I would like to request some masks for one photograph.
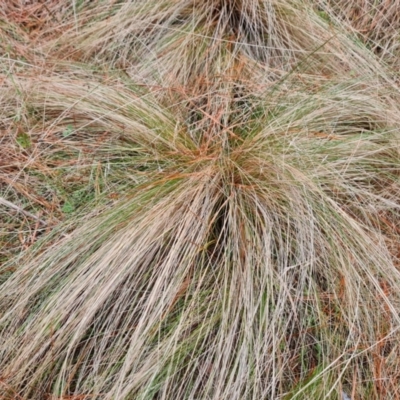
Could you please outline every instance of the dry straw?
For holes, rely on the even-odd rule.
[[[0,263],[0,397],[7,399],[227,399],[399,399],[399,293],[400,95],[390,51],[380,54],[370,44],[384,27],[378,24],[365,43],[340,13],[345,10],[328,2],[232,0],[128,1],[120,2],[82,1],[61,8],[57,2],[33,9],[22,22],[22,2],[5,9],[0,33],[5,45],[17,42],[20,50],[1,58],[1,140],[13,160],[0,165],[0,203],[5,209],[0,225],[5,231],[3,242],[10,246]],[[31,229],[30,242],[19,243],[14,231],[23,224]],[[30,25],[25,22],[42,17],[41,24]]]

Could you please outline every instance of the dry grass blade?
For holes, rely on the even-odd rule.
[[[0,204],[15,210],[27,216],[28,217],[33,219],[37,221],[41,224],[43,225],[47,225],[47,222],[41,219],[35,215],[14,204],[7,200],[0,197]]]

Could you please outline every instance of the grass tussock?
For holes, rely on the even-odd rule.
[[[49,44],[50,51],[55,51],[58,56],[101,63],[122,69],[130,76],[138,74],[144,82],[171,87],[190,87],[200,80],[209,82],[222,77],[235,79],[239,76],[260,82],[260,74],[264,82],[274,81],[284,74],[299,68],[305,74],[339,75],[350,71],[354,74],[371,75],[371,65],[377,61],[369,57],[367,64],[354,60],[362,56],[365,61],[366,52],[358,47],[353,38],[347,37],[346,32],[335,28],[324,16],[314,11],[311,3],[306,2],[249,0],[245,1],[223,1],[219,0],[197,1],[174,1],[164,0],[140,2],[134,1],[121,2],[111,7],[100,7],[94,16],[90,3],[75,14],[76,25],[66,28],[63,35]]]
[[[311,1],[205,0],[156,1],[124,1],[36,2],[26,6],[16,0],[1,8],[0,45],[5,55],[0,58],[0,141],[3,150],[0,160],[0,397],[6,399],[345,399],[399,399],[400,279],[400,118],[398,72],[391,58],[395,51],[396,36],[375,18],[363,40],[357,17],[344,18],[345,4]],[[379,38],[381,47],[387,42],[387,53],[371,47]],[[380,16],[386,9],[383,4],[372,9]],[[394,29],[395,19],[385,21]]]

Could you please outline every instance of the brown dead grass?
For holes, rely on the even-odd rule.
[[[251,0],[79,2],[12,0],[0,4],[0,279],[3,291],[0,295],[0,398],[18,400],[38,399],[181,398],[243,399],[340,398],[342,390],[354,399],[399,399],[399,340],[400,197],[399,166],[400,97],[398,64],[400,1],[265,1]]]

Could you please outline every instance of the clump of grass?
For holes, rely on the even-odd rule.
[[[394,398],[398,397],[400,277],[399,266],[400,121],[399,92],[393,72],[381,65],[378,57],[334,18],[334,10],[315,11],[316,2],[210,0],[204,3],[195,1],[121,2],[78,1],[63,7],[53,1],[44,12],[31,12],[28,19],[43,16],[39,27],[12,20],[24,35],[12,37],[9,27],[0,31],[11,42],[18,41],[28,56],[24,62],[18,52],[1,59],[1,142],[8,151],[0,163],[0,197],[6,234],[0,240],[13,249],[2,255],[0,303],[0,397],[28,399],[225,399]],[[32,239],[26,246],[17,245],[23,224],[28,224]],[[53,29],[58,12],[65,18]]]
[[[4,285],[1,295],[3,338],[1,372],[10,386],[27,398],[39,398],[47,393],[57,396],[92,396],[104,398],[247,398],[282,398],[290,393],[298,397],[304,390],[298,389],[299,382],[308,382],[313,370],[315,389],[327,396],[339,393],[341,385],[352,385],[355,370],[362,367],[364,376],[374,379],[374,355],[379,342],[385,343],[386,352],[396,351],[399,299],[394,288],[399,284],[399,274],[380,228],[379,213],[393,208],[393,198],[384,194],[387,186],[399,188],[397,136],[380,112],[384,105],[352,87],[329,86],[312,95],[295,92],[283,99],[273,92],[237,105],[242,124],[233,118],[227,126],[214,125],[212,135],[198,138],[195,125],[177,118],[150,93],[97,86],[92,92],[54,80],[45,84],[54,95],[43,94],[41,86],[31,91],[31,103],[45,102],[48,112],[59,116],[58,106],[68,111],[78,97],[79,111],[75,116],[77,126],[93,121],[93,129],[121,130],[113,151],[121,156],[110,162],[110,173],[119,176],[118,164],[123,160],[127,173],[135,177],[124,189],[125,196],[107,212],[84,222],[67,238],[17,269]],[[360,378],[354,390],[361,396],[367,389]],[[393,373],[395,364],[386,366],[388,374]],[[382,390],[393,387],[389,381]]]
[[[80,12],[77,25],[66,30],[64,35],[52,42],[49,50],[62,57],[82,59],[99,64],[105,63],[110,66],[122,69],[131,76],[140,76],[144,83],[188,89],[194,85],[199,90],[200,82],[213,82],[221,76],[250,80],[259,84],[275,81],[301,63],[301,72],[310,75],[339,76],[350,71],[359,75],[370,74],[376,61],[341,30],[337,29],[313,10],[314,3],[306,1],[294,2],[286,0],[272,1],[249,0],[245,1],[210,0],[206,1],[176,1],[162,0],[143,3],[132,1],[117,3],[111,7],[101,7],[94,16],[92,10],[85,11],[85,6]],[[355,61],[361,57],[366,63]]]

